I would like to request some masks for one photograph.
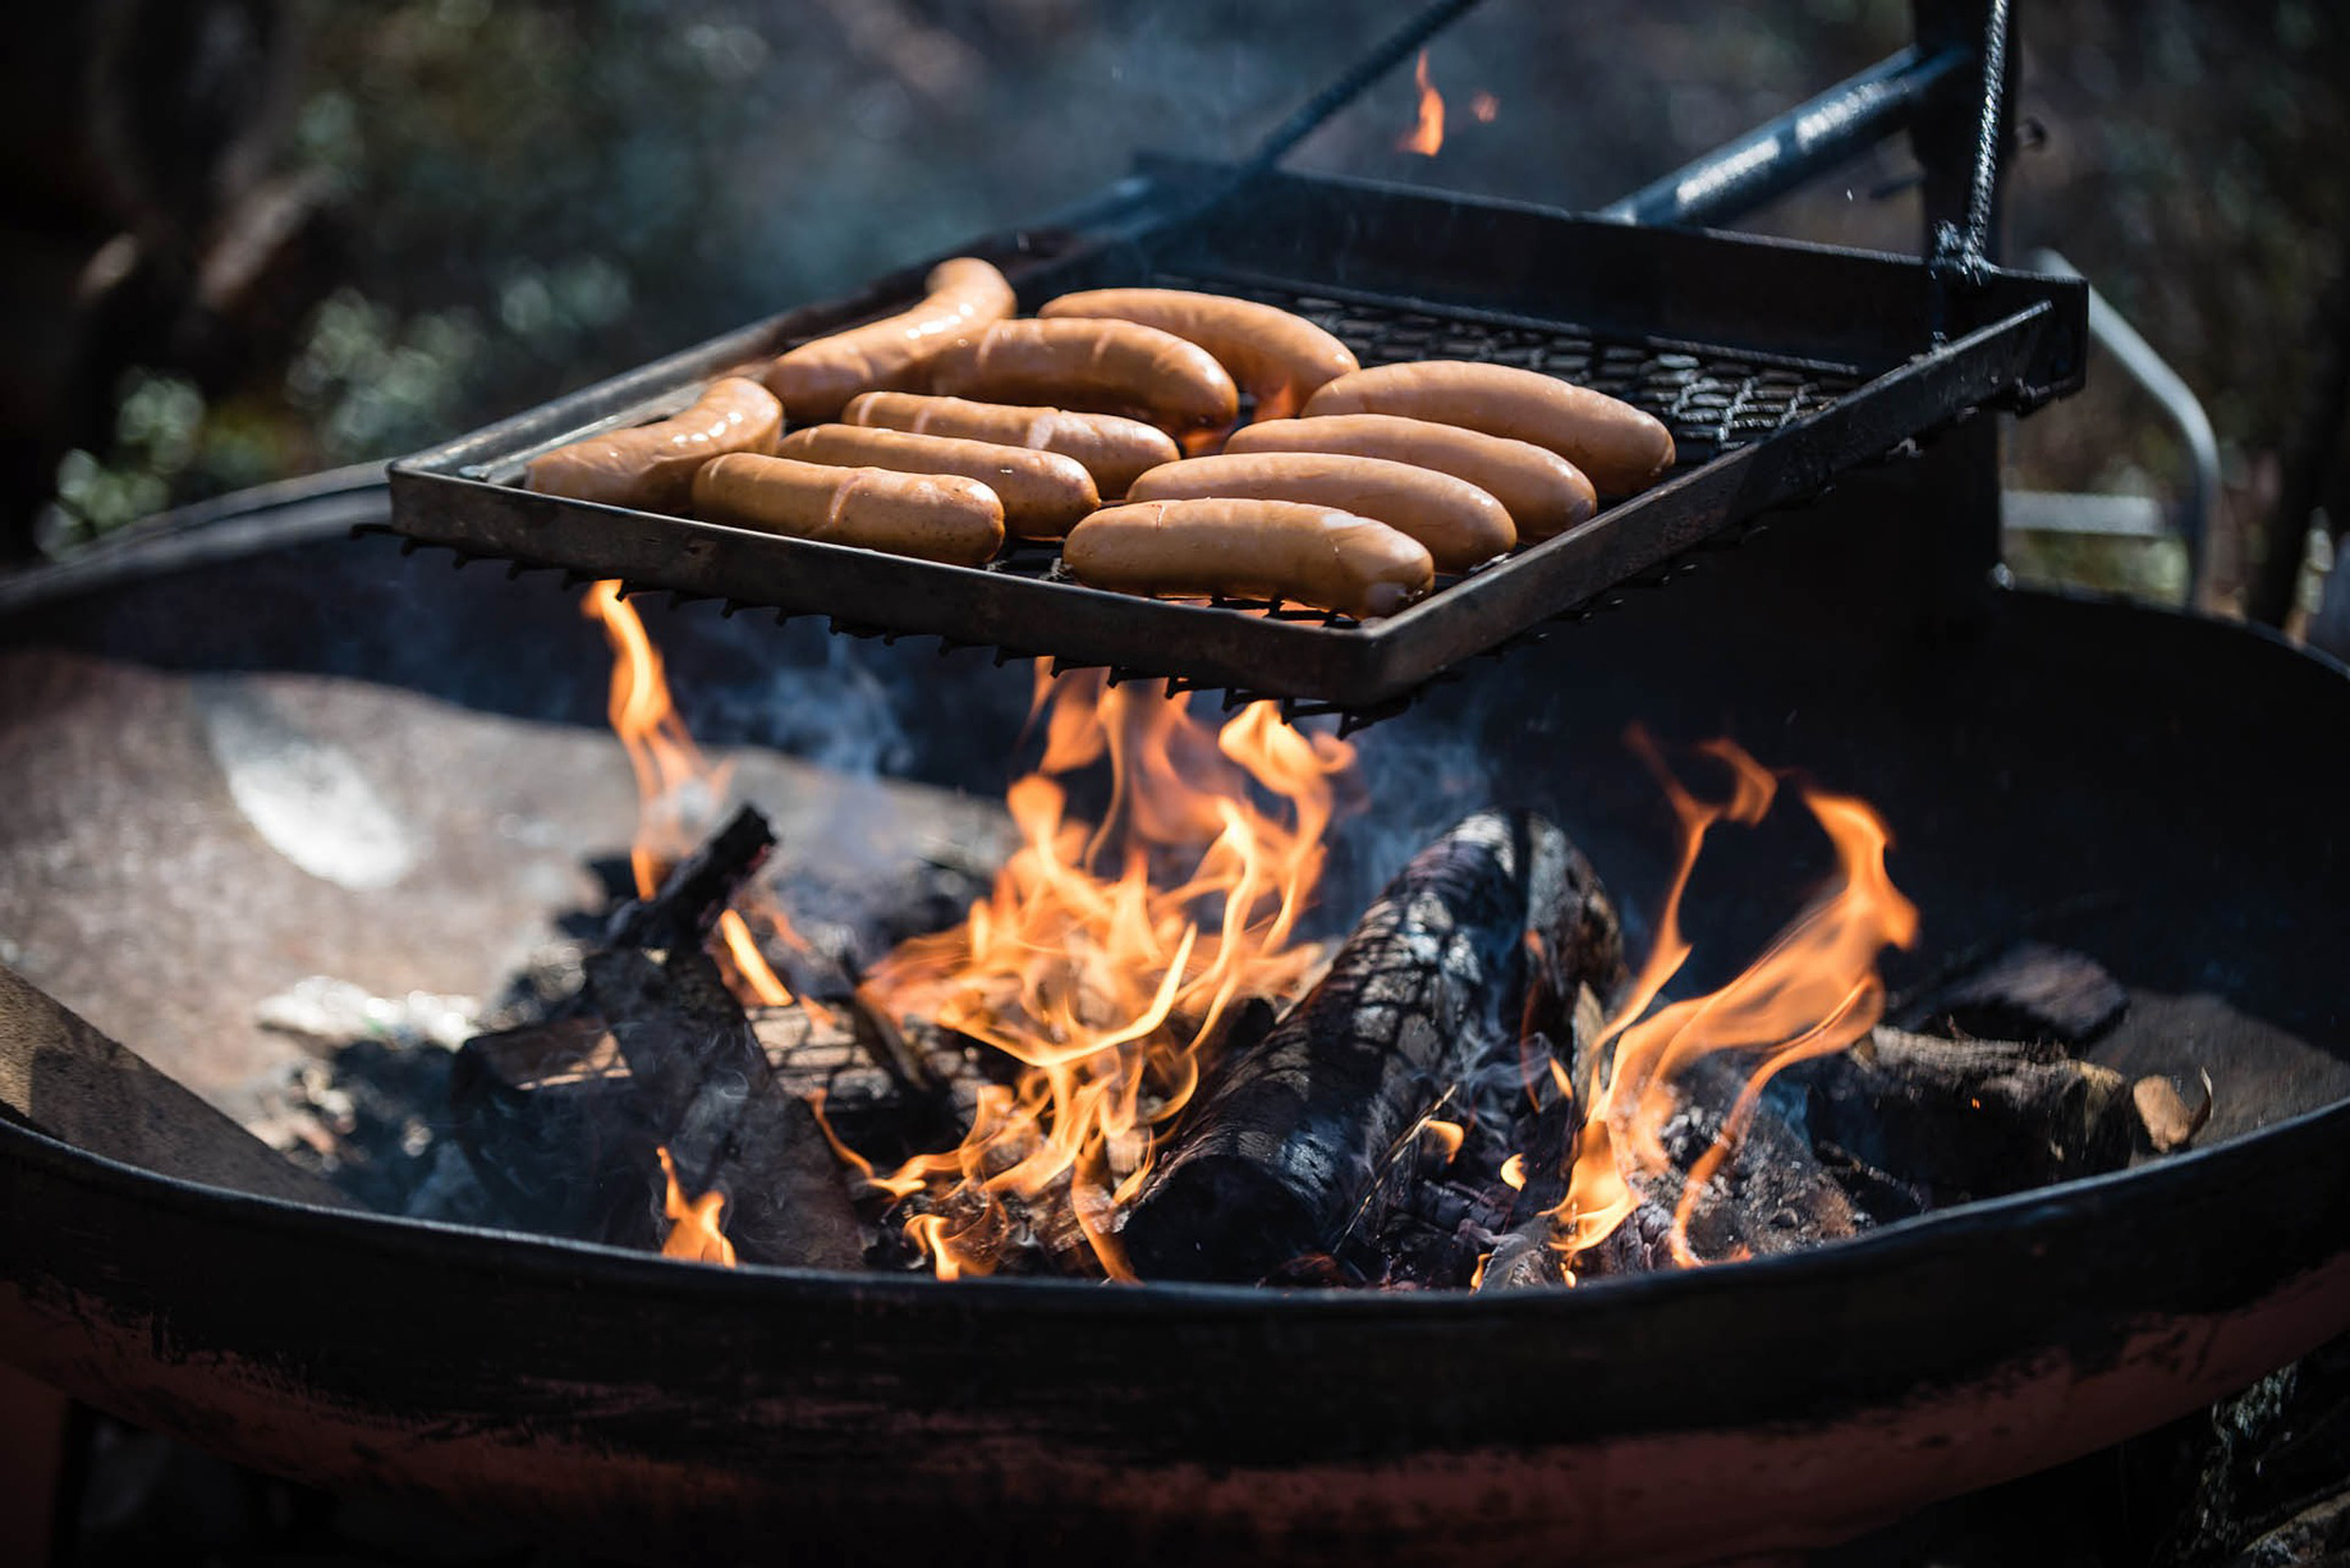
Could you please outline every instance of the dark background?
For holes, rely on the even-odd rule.
[[[1237,153],[1411,10],[1396,0],[1277,6],[1231,0],[499,0],[336,5],[300,0],[95,0],[14,20],[0,106],[0,306],[11,351],[0,364],[0,532],[60,551],[154,509],[284,475],[397,454],[727,327],[1078,199],[1119,175],[1135,148]],[[2227,603],[2258,563],[2285,452],[2337,435],[2296,428],[2341,328],[2350,20],[2315,0],[2073,2],[2020,5],[2022,148],[2013,165],[2010,254],[2054,244],[2092,277],[2206,400],[2224,447],[2229,487],[2215,576]],[[1430,68],[1450,108],[1448,141],[1434,159],[1397,151],[1416,98],[1401,70],[1299,151],[1297,165],[1580,206],[1601,203],[1901,46],[1910,22],[1899,0],[1780,0],[1750,7],[1680,0],[1492,0],[1435,42]],[[2038,488],[2175,491],[2182,456],[2151,404],[2106,366],[2088,393],[2020,429],[2012,482]],[[1772,233],[1913,249],[1918,217],[1900,142],[1762,216]],[[2027,571],[2168,595],[2184,581],[2175,548],[2043,543],[2020,561]]]

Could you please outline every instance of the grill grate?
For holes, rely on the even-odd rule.
[[[1255,300],[1298,314],[1341,339],[1366,367],[1431,358],[1492,362],[1549,374],[1623,400],[1654,414],[1674,431],[1677,473],[1701,465],[1731,449],[1757,441],[1826,407],[1862,380],[1851,368],[1723,356],[1660,343],[1591,334],[1575,329],[1322,292],[1304,292],[1266,279],[1162,273],[1149,280],[1158,286],[1200,290]],[[1069,581],[1056,544],[1013,541],[986,571],[1046,581]],[[1201,602],[1233,611],[1339,629],[1361,624],[1345,615],[1256,599],[1220,597]],[[1461,581],[1463,574],[1439,574],[1436,593]],[[1490,570],[1499,563],[1486,563],[1467,575]]]
[[[1555,537],[1451,579],[1398,615],[1367,624],[1297,607],[1247,601],[1167,601],[1073,585],[1055,545],[1019,544],[983,570],[535,494],[512,483],[533,452],[671,410],[695,387],[808,334],[837,329],[900,305],[920,283],[915,269],[854,296],[742,329],[390,465],[394,529],[409,544],[681,596],[821,618],[843,634],[932,637],[954,646],[1283,700],[1296,712],[1388,713],[1472,659],[1624,601],[1620,590],[1675,576],[1700,552],[1735,543],[1766,510],[1803,499],[1985,403],[2028,408],[2077,383],[2085,306],[2078,290],[1998,274],[1949,326],[1922,315],[1918,264],[1715,235],[1693,235],[1284,178],[1284,195],[1228,235],[1209,218],[1166,216],[1132,237],[1044,231],[977,243],[1032,303],[1069,288],[1146,282],[1225,293],[1285,307],[1329,329],[1369,365],[1434,357],[1509,364],[1593,387],[1655,413],[1675,434],[1680,461],[1669,481]],[[1336,256],[1348,280],[1296,276],[1291,265]],[[1478,281],[1490,254],[1513,257],[1510,275]]]
[[[1553,375],[1632,403],[1659,417],[1673,431],[1679,454],[1676,472],[1773,433],[1800,419],[1825,409],[1863,379],[1852,367],[1735,358],[1650,340],[1607,337],[1553,326],[1295,290],[1264,280],[1176,275],[1158,279],[1164,286],[1196,288],[1257,300],[1300,314],[1341,339],[1366,367],[1433,358],[1496,363]]]

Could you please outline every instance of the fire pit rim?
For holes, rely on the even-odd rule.
[[[2141,1166],[1930,1210],[1858,1235],[1787,1253],[1593,1282],[1589,1286],[1536,1288],[1492,1294],[1465,1291],[1313,1290],[1168,1281],[1110,1289],[1102,1282],[1055,1277],[986,1277],[944,1282],[925,1274],[803,1269],[746,1262],[732,1268],[688,1264],[655,1254],[578,1240],[353,1209],[336,1210],[224,1188],[132,1166],[0,1117],[0,1158],[14,1140],[29,1145],[57,1167],[147,1190],[182,1209],[218,1208],[300,1226],[350,1227],[380,1246],[428,1235],[475,1250],[484,1263],[568,1274],[565,1258],[592,1257],[599,1269],[619,1268],[650,1283],[668,1282],[689,1290],[772,1290],[850,1297],[900,1307],[989,1301],[991,1309],[1020,1311],[1055,1303],[1118,1301],[1121,1312],[1168,1303],[1260,1316],[1266,1309],[1305,1318],[1321,1312],[1415,1315],[1506,1311],[1510,1306],[1594,1299],[1629,1304],[1666,1293],[1699,1293],[1856,1271],[1866,1274],[1933,1251],[1950,1235],[2001,1229],[2031,1210],[2093,1210],[2118,1189],[2151,1200],[2165,1187],[2194,1190],[2201,1174],[2250,1160],[2282,1143],[2350,1136],[2350,1097],[2345,1097],[2210,1146],[2186,1150]]]

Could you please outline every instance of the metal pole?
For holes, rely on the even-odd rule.
[[[1730,223],[1856,156],[1907,124],[1931,89],[1973,58],[1971,48],[1950,45],[1932,49],[1908,47],[1722,147],[1676,170],[1600,211],[1601,218],[1654,225],[1702,225]]]

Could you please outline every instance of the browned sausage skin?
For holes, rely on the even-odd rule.
[[[735,454],[706,463],[692,480],[694,513],[706,520],[831,544],[847,545],[966,566],[983,565],[1001,547],[1003,537],[1002,504],[987,485],[958,476],[910,474],[875,468],[837,468],[782,458]]]
[[[1013,289],[996,268],[983,260],[960,256],[941,263],[929,273],[923,302],[892,317],[804,343],[772,360],[764,376],[765,385],[783,403],[795,424],[835,419],[847,400],[865,390],[907,386],[923,363],[957,340],[1011,316],[1016,305]]]
[[[1389,415],[1360,413],[1262,422],[1234,431],[1226,446],[1227,453],[1330,452],[1387,459],[1451,474],[1495,496],[1510,514],[1520,543],[1538,543],[1587,520],[1597,508],[1594,486],[1579,469],[1555,452],[1540,447],[1455,426]]]
[[[902,472],[958,475],[987,485],[1002,503],[1006,530],[1027,538],[1056,539],[1101,504],[1093,478],[1076,461],[1050,452],[979,441],[838,423],[816,426],[786,435],[776,444],[775,456],[831,466],[882,468]]]
[[[1430,360],[1378,367],[1336,379],[1319,389],[1305,407],[1305,417],[1368,413],[1396,415],[1456,425],[1500,437],[1524,441],[1561,454],[1585,472],[1603,494],[1630,494],[1655,483],[1675,462],[1671,432],[1656,418],[1618,400],[1543,374],[1512,367],[1456,360]]]
[[[1128,492],[1133,501],[1198,499],[1225,497],[1291,501],[1332,507],[1387,524],[1426,545],[1440,571],[1461,572],[1513,547],[1517,536],[1510,514],[1497,499],[1464,480],[1434,470],[1384,459],[1336,453],[1294,452],[1227,453],[1168,464],[1140,477]]]
[[[733,452],[770,452],[782,427],[784,410],[759,383],[734,376],[713,382],[692,406],[670,419],[570,443],[533,459],[526,464],[526,483],[533,490],[611,504],[672,513],[686,509],[694,472],[712,457]]]
[[[1238,392],[1230,376],[1205,348],[1157,328],[1116,319],[1003,320],[944,350],[928,367],[929,390],[939,393],[1014,402],[1043,402],[1101,412],[1138,414],[1152,422],[1181,429],[1229,425],[1237,415]]]
[[[1166,432],[1140,421],[1114,415],[982,402],[959,398],[883,391],[868,394],[852,400],[842,416],[847,423],[1026,447],[1070,457],[1087,469],[1104,500],[1122,496],[1137,475],[1179,458],[1179,447]]]
[[[1037,313],[1044,318],[1080,317],[1122,319],[1165,330],[1205,348],[1258,400],[1258,418],[1277,418],[1292,414],[1323,384],[1359,369],[1355,356],[1339,339],[1302,317],[1270,305],[1194,291],[1140,287],[1083,290],[1048,301]]]
[[[1096,587],[1166,596],[1226,595],[1275,597],[1364,618],[1392,614],[1432,586],[1434,566],[1426,548],[1387,524],[1326,507],[1292,502],[1236,499],[1203,499],[1129,504],[1099,511],[1073,528],[1063,548],[1063,561],[1078,581]]]

